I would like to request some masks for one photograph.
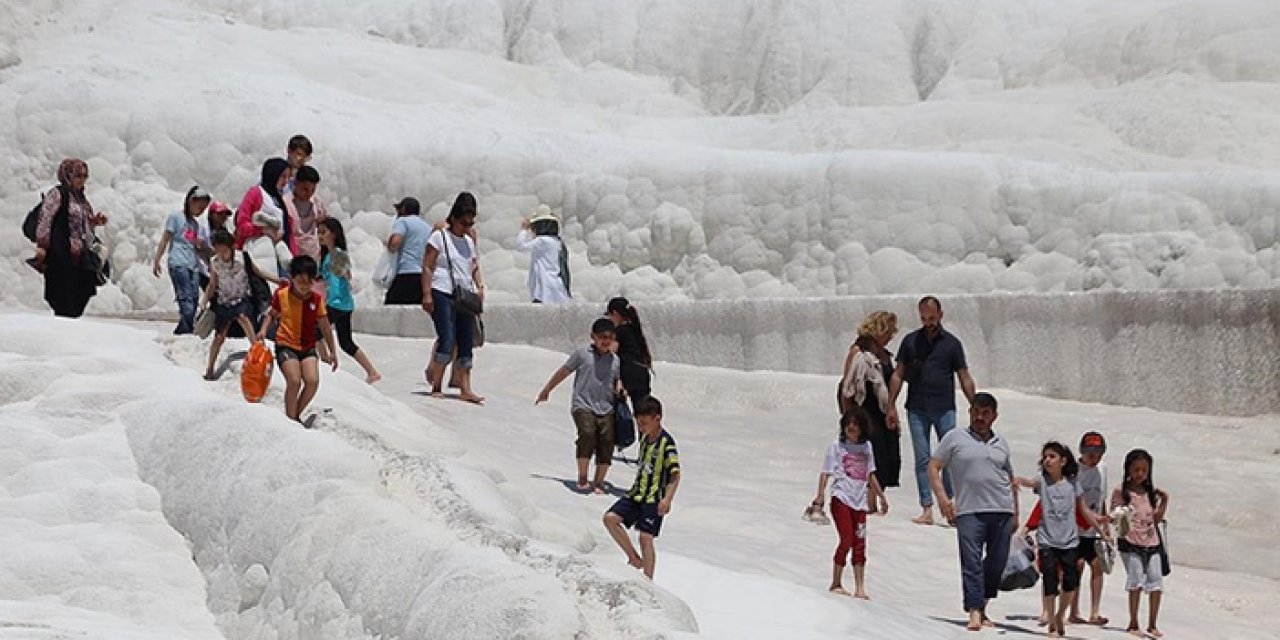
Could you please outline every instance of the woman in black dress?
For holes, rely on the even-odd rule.
[[[893,373],[893,359],[886,347],[897,331],[897,315],[887,311],[875,311],[868,315],[858,328],[858,337],[850,347],[840,385],[839,397],[841,413],[856,404],[862,407],[870,417],[871,426],[868,440],[872,446],[876,467],[875,474],[882,488],[899,486],[899,476],[901,467],[900,432],[896,426],[890,426],[886,418],[889,407],[888,383]]]
[[[652,359],[638,313],[625,297],[617,297],[610,300],[605,313],[615,325],[615,333],[617,345],[617,354],[620,360],[620,375],[622,384],[630,400],[633,409],[639,401],[649,396],[651,392],[650,382],[652,365]]]
[[[38,220],[34,266],[44,274],[44,298],[57,316],[76,318],[81,316],[90,298],[96,294],[97,282],[95,264],[89,256],[95,240],[94,227],[106,224],[108,216],[94,211],[83,190],[89,174],[87,164],[78,158],[63,159],[58,171],[59,186],[46,193],[43,199]]]

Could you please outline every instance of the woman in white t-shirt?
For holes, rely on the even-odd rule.
[[[459,289],[477,294],[483,301],[484,287],[479,269],[476,244],[469,234],[477,215],[475,197],[466,191],[457,197],[446,220],[447,228],[430,233],[424,254],[422,273],[423,309],[431,314],[437,335],[436,347],[427,374],[433,397],[443,397],[442,387],[444,368],[451,360],[456,346],[458,379],[461,399],[480,404],[485,400],[471,389],[472,358],[476,325],[474,316],[461,308],[454,294]]]
[[[866,517],[869,512],[887,514],[889,505],[875,475],[876,466],[872,446],[868,441],[869,428],[869,415],[860,406],[854,405],[841,415],[839,438],[826,451],[813,508],[821,509],[828,479],[832,479],[831,515],[840,537],[833,560],[832,580],[829,590],[840,595],[850,595],[862,599],[869,599],[865,589],[866,535]],[[855,591],[852,595],[842,587],[842,572],[851,553],[854,567]]]

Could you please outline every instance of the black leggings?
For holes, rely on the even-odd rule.
[[[353,340],[351,324],[352,312],[330,308],[328,311],[328,316],[336,334],[339,345],[342,350],[353,358],[360,349]]]

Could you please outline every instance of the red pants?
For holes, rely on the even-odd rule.
[[[852,550],[852,563],[856,566],[866,565],[866,511],[854,510],[837,498],[832,497],[830,511],[840,538],[833,560],[834,564],[841,567],[846,566],[846,559]]]

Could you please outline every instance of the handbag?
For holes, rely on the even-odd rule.
[[[201,310],[194,320],[194,332],[199,338],[204,339],[208,337],[215,328],[216,322],[216,315],[210,306]]]
[[[1171,566],[1167,548],[1167,540],[1166,523],[1168,522],[1163,520],[1156,525],[1156,529],[1159,541],[1159,555],[1161,562],[1161,566],[1162,576],[1168,576],[1171,572]]]
[[[93,241],[87,249],[81,253],[80,264],[81,268],[94,274],[96,286],[103,286],[109,281],[111,272],[110,261],[103,256],[105,249],[100,239],[95,235]]]
[[[446,230],[441,230],[442,239],[445,249],[445,253],[452,286],[452,296],[455,306],[461,311],[473,316],[480,316],[483,311],[483,302],[477,292],[461,287],[457,284],[449,250],[450,241],[445,234]]]
[[[486,337],[485,334],[485,327],[482,319],[478,316],[475,317],[476,322],[473,340],[473,348],[479,348],[484,346]]]

